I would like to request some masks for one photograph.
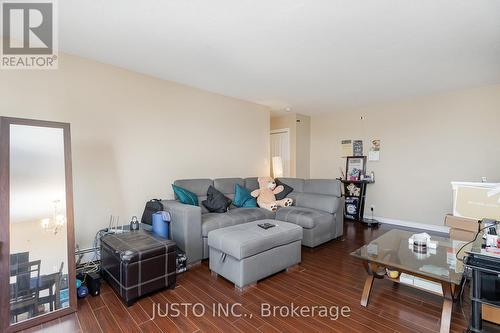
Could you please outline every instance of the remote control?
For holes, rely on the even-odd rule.
[[[270,223],[265,223],[261,224],[258,224],[258,226],[266,230],[270,228],[275,227],[275,225]]]

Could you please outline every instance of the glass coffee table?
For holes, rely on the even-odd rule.
[[[408,274],[412,276],[440,284],[442,293],[410,285],[409,286],[443,296],[443,303],[440,333],[449,332],[451,319],[452,305],[457,287],[461,284],[464,267],[462,261],[456,259],[456,253],[466,242],[449,239],[435,236],[431,236],[431,240],[439,242],[436,249],[427,249],[424,254],[414,250],[413,244],[410,245],[408,239],[415,233],[407,231],[394,229],[373,240],[368,244],[350,254],[362,260],[368,273],[361,298],[361,305],[367,307],[375,278],[381,279],[385,278],[400,283],[399,276],[395,279],[388,277],[385,273],[385,268]],[[464,252],[469,249],[471,245],[467,245],[460,253],[459,257],[463,257]]]

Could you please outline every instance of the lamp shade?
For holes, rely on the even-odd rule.
[[[273,156],[272,158],[273,176],[274,178],[283,177],[283,165],[281,156]]]

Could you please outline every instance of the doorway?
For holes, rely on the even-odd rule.
[[[271,162],[272,158],[277,156],[281,157],[283,166],[283,177],[290,177],[290,128],[286,128],[282,129],[270,130],[270,140]],[[273,166],[271,164],[271,175]]]

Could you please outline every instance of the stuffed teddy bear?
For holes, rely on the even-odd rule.
[[[257,202],[260,207],[272,211],[276,211],[278,207],[287,207],[292,205],[293,201],[291,198],[287,198],[280,200],[276,200],[275,194],[282,192],[285,188],[282,186],[276,186],[276,182],[270,177],[259,177],[258,180],[259,185],[259,189],[252,191],[251,194],[253,197],[257,198]]]
[[[347,188],[348,191],[350,196],[354,196],[359,197],[360,195],[360,188],[355,185],[352,182]]]

